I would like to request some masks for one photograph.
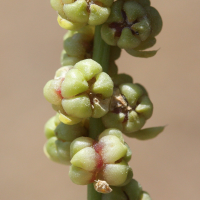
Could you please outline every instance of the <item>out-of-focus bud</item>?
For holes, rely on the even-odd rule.
[[[51,4],[52,8],[56,10],[58,13],[58,22],[61,27],[70,30],[78,30],[87,24],[96,26],[102,24],[106,21],[109,16],[110,12],[110,6],[112,5],[113,1],[114,0],[107,0],[109,1],[101,0],[97,1],[99,2],[95,2],[91,0],[79,0],[75,1],[67,0],[51,0]]]
[[[102,196],[102,200],[128,200],[126,195],[123,191],[121,187],[112,187],[112,192],[108,194],[103,194]]]
[[[108,194],[102,194],[102,200],[151,200],[151,199],[148,193],[143,191],[142,188],[142,187],[135,179],[131,179],[126,185],[119,187],[110,187],[112,188],[112,192]]]
[[[113,83],[114,81],[114,86],[118,86],[124,83],[133,83],[133,81],[132,77],[126,74],[121,73],[123,74],[118,74],[112,77]]]
[[[81,123],[74,125],[68,125],[61,123],[59,123],[56,127],[55,122],[55,117],[54,117],[49,120],[45,126],[45,133],[48,137],[49,139],[46,143],[44,147],[44,152],[47,157],[53,161],[64,164],[70,164],[70,146],[73,140],[74,140],[79,137],[83,136],[87,136],[88,132],[84,126],[83,128],[82,123]],[[54,123],[53,127],[52,123]],[[48,132],[49,134],[46,133]]]
[[[86,138],[82,137],[75,139],[72,143],[70,147],[71,156],[72,156],[71,162],[72,166],[71,166],[69,174],[71,179],[74,183],[82,185],[91,183],[95,181],[101,180],[112,186],[117,186],[121,185],[126,182],[127,184],[132,178],[133,174],[131,169],[126,162],[129,160],[128,157],[131,153],[126,151],[130,151],[130,149],[128,150],[127,146],[124,142],[121,131],[114,129],[107,129],[99,135],[99,140],[97,142],[90,138]],[[106,191],[103,192],[103,188],[101,193],[105,193]]]
[[[70,65],[74,65],[78,62],[86,58],[91,58],[92,56],[92,52],[94,33],[94,27],[92,26],[86,26],[84,27],[78,31],[69,31],[65,34],[64,39],[64,49],[61,54],[61,65],[64,66]]]
[[[75,31],[80,29],[84,27],[86,24],[84,23],[73,22],[66,19],[66,16],[64,17],[60,15],[58,15],[57,19],[58,23],[60,26],[61,27],[67,30],[71,30]]]
[[[101,32],[103,40],[108,44],[113,46],[117,46],[126,50],[130,54],[137,57],[150,57],[156,54],[157,51],[141,51],[152,46],[155,44],[155,36],[158,35],[162,28],[162,20],[157,10],[150,6],[150,2],[145,0],[141,1],[134,0],[122,1],[124,0],[119,0],[114,2],[111,8],[111,13],[107,21],[102,27]]]
[[[91,25],[99,25],[104,23],[107,19],[110,13],[110,8],[108,8],[112,5],[113,1],[114,0],[104,1],[106,0],[101,0],[97,3],[94,2],[89,0],[90,1],[82,0],[78,0],[74,2],[66,2],[63,7],[63,10],[68,20],[71,21],[79,23],[83,23]]]
[[[44,152],[47,157],[51,160],[55,162],[57,162],[63,164],[69,165],[70,163],[70,143],[72,142],[65,142],[57,139],[57,137],[51,137],[46,143],[44,147]]]
[[[122,189],[126,194],[128,196],[130,200],[134,200],[138,199],[139,200],[141,196],[142,192],[142,186],[134,179],[132,179],[128,184],[123,187],[122,188]]]
[[[55,130],[57,126],[60,122],[59,119],[58,114],[56,114],[56,115],[50,118],[46,123],[44,127],[44,132],[47,139],[48,139],[55,136]]]

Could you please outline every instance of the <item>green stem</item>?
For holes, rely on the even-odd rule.
[[[110,46],[108,45],[102,40],[101,35],[101,25],[95,27],[95,33],[93,51],[93,60],[94,60],[99,63],[102,67],[104,72],[107,72],[108,70],[109,64],[110,50]],[[90,118],[89,134],[89,138],[90,137],[96,140],[97,140],[98,136],[105,128],[102,122],[101,118],[96,119],[94,118]],[[101,200],[101,193],[96,192],[96,191],[94,188],[93,183],[92,183],[88,185],[88,187],[87,191],[88,195],[87,200]]]
[[[92,183],[87,186],[87,191],[88,197],[87,195],[87,200],[101,200],[101,195],[102,197],[101,193],[96,192],[96,190],[94,188],[93,183]]]
[[[110,57],[110,46],[104,42],[105,43],[103,49],[103,53],[102,57],[101,64],[103,68],[104,73],[105,72],[108,72]]]
[[[103,130],[105,129],[103,124],[101,118],[90,118],[89,134],[89,138],[90,137],[95,140],[99,139],[98,138],[98,136],[101,132],[105,131]]]
[[[97,26],[96,25],[95,30],[94,42],[93,51],[93,55],[92,59],[99,63],[100,64],[101,64],[101,60],[103,52],[103,49],[104,43],[101,37],[101,25]]]
[[[104,72],[107,72],[108,70],[109,61],[110,53],[110,46],[103,41],[101,37],[101,25],[97,26],[95,28],[94,47],[93,45],[93,57],[92,59],[99,63],[102,67]]]

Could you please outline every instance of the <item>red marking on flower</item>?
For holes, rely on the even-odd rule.
[[[102,154],[101,153],[103,146],[96,142],[93,144],[93,147],[98,154]]]
[[[96,168],[99,170],[102,168],[104,164],[101,156],[98,154],[97,158],[96,156],[96,161],[97,163]]]
[[[61,93],[61,88],[60,88],[56,90],[57,95],[59,95],[63,100],[63,97]]]
[[[102,144],[101,146],[98,142],[94,142],[93,147],[97,154],[96,160],[97,164],[96,168],[98,169],[96,170],[100,170],[103,166],[104,164],[101,156],[102,148]]]

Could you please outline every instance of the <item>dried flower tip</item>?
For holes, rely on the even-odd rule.
[[[112,192],[112,190],[109,186],[109,184],[105,181],[99,180],[95,180],[94,185],[95,190],[100,193],[104,193],[104,194]]]

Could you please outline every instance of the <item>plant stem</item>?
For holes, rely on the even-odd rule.
[[[101,62],[101,66],[102,64],[103,70],[104,72],[108,72],[110,57],[110,46],[103,41],[105,43],[103,48],[103,52]]]
[[[101,132],[105,131],[103,130],[105,129],[103,124],[101,118],[96,118],[98,119],[94,118],[90,118],[89,134],[89,138],[90,137],[95,140],[99,139],[98,138],[98,136]]]
[[[93,51],[93,60],[94,60],[99,63],[102,67],[104,72],[107,72],[108,70],[109,64],[110,50],[110,46],[108,45],[102,40],[101,35],[101,25],[95,27],[95,33]],[[94,118],[90,118],[89,134],[89,138],[90,137],[96,140],[97,140],[98,136],[105,128],[102,122],[101,118],[96,119]],[[94,188],[93,183],[92,183],[87,186],[87,194],[88,192],[87,200],[101,200],[101,193],[96,192],[96,191]]]
[[[87,191],[88,197],[87,195],[87,200],[101,200],[101,195],[102,197],[101,193],[96,192],[96,190],[94,188],[93,183],[92,183],[87,186]]]
[[[97,26],[95,28],[94,47],[93,45],[93,57],[92,59],[99,63],[102,67],[104,72],[106,72],[108,71],[108,67],[110,54],[110,46],[103,41],[101,37],[101,25]]]

